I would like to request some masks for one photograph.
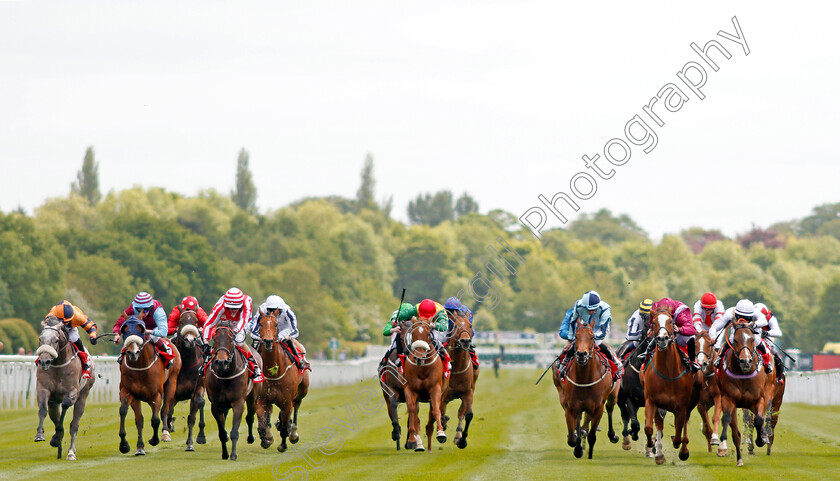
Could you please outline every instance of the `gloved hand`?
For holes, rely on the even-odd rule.
[[[769,337],[769,331],[766,331],[762,329],[760,333],[761,338],[764,339],[768,337]]]
[[[92,345],[96,345],[97,343],[97,337],[95,333],[92,333],[89,338],[90,341]]]
[[[209,344],[204,342],[201,346],[201,348],[203,356],[208,357],[211,355],[211,348]]]

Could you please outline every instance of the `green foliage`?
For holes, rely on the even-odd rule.
[[[92,205],[97,204],[101,198],[101,193],[99,189],[98,164],[95,160],[95,154],[92,146],[89,146],[86,151],[83,162],[82,168],[78,171],[76,181],[71,184],[71,192],[84,198]]]
[[[33,326],[22,319],[12,318],[0,320],[0,339],[4,344],[4,349],[0,354],[16,354],[19,348],[23,347],[28,351],[37,349],[39,343],[38,338],[38,333]]]
[[[608,209],[602,209],[594,214],[582,214],[569,226],[569,232],[579,239],[585,241],[598,241],[604,244],[613,244],[631,240],[640,240],[647,239],[647,235],[627,214],[622,214],[615,218]]]
[[[441,191],[433,195],[428,193],[419,195],[413,200],[409,202],[408,209],[409,220],[414,224],[423,224],[433,227],[438,225],[443,222],[454,220],[454,214],[453,199],[451,191]]]
[[[357,212],[363,209],[376,209],[377,207],[374,197],[375,196],[374,191],[376,182],[373,173],[373,158],[371,154],[367,154],[363,168],[361,172],[361,181],[360,186],[356,193],[356,210]]]
[[[465,192],[462,196],[458,198],[455,204],[454,211],[456,218],[460,218],[465,216],[471,213],[478,213],[478,203],[470,196]]]
[[[256,213],[256,201],[257,195],[256,188],[252,179],[252,174],[249,168],[249,154],[243,147],[239,153],[237,161],[236,183],[235,188],[231,195],[233,202],[241,209],[249,213]]]

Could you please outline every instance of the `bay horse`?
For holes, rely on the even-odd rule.
[[[721,362],[720,380],[723,432],[720,438],[721,443],[718,449],[718,456],[727,456],[727,426],[731,427],[733,443],[736,450],[736,466],[744,466],[741,454],[741,434],[738,428],[736,408],[746,408],[753,412],[755,429],[758,434],[754,443],[760,448],[770,441],[763,429],[765,412],[773,397],[773,387],[775,383],[775,376],[765,374],[760,356],[756,350],[754,334],[752,326],[746,323],[737,322],[730,327],[733,331],[733,341],[729,339],[728,332],[723,333],[730,348]]]
[[[120,367],[121,376],[120,383],[120,435],[119,451],[124,454],[130,450],[126,437],[125,419],[130,405],[135,415],[135,423],[138,434],[135,456],[145,455],[142,433],[144,422],[142,412],[141,402],[146,402],[152,409],[151,425],[154,434],[148,443],[154,447],[159,443],[158,430],[161,424],[161,412],[164,430],[169,426],[169,417],[174,401],[177,380],[181,367],[181,357],[176,349],[172,367],[165,370],[165,361],[159,358],[154,344],[150,342],[144,322],[131,315],[121,327],[120,333],[124,341],[125,354]]]
[[[406,381],[397,364],[399,357],[395,348],[390,354],[385,365],[378,373],[380,386],[382,390],[385,403],[392,426],[392,431],[391,436],[396,445],[396,451],[400,450],[401,429],[399,424],[398,409],[398,405],[405,402],[404,386]],[[401,324],[409,325],[409,323],[405,322]]]
[[[34,441],[39,442],[45,441],[43,424],[47,413],[55,426],[55,432],[50,441],[50,445],[57,448],[57,460],[62,458],[62,442],[64,434],[63,422],[68,409],[73,405],[73,418],[70,425],[70,445],[67,455],[67,460],[76,460],[76,451],[75,442],[80,420],[84,412],[87,398],[95,379],[94,367],[91,362],[91,379],[80,382],[82,364],[68,338],[69,330],[60,319],[50,315],[42,323],[43,328],[39,338],[39,346],[35,353],[38,358],[36,376],[37,384],[36,393],[39,410],[39,423]]]
[[[702,388],[698,402],[697,409],[702,420],[702,431],[706,439],[709,452],[713,452],[713,446],[719,445],[720,441],[718,434],[721,417],[721,401],[720,388],[714,365],[717,353],[714,348],[714,342],[705,331],[699,331],[695,337],[695,345],[697,349],[697,355],[696,360],[701,366],[700,372],[702,376]],[[708,412],[709,408],[714,408],[713,417],[709,418]]]
[[[188,427],[188,434],[185,451],[194,451],[193,438],[193,430],[196,418],[196,412],[200,414],[199,425],[199,431],[195,441],[199,444],[206,444],[205,432],[204,407],[205,406],[203,377],[201,373],[203,361],[200,343],[200,334],[197,327],[198,321],[197,315],[191,311],[185,311],[180,314],[178,327],[173,343],[176,349],[181,354],[182,366],[178,375],[174,401],[171,406],[168,417],[169,422],[162,436],[162,441],[171,441],[170,432],[174,431],[173,416],[176,403],[189,399],[191,405],[187,419]]]
[[[294,445],[299,439],[297,421],[298,411],[303,398],[307,395],[309,387],[309,374],[305,369],[301,376],[285,345],[277,340],[278,330],[278,318],[273,315],[263,315],[258,319],[261,338],[259,351],[263,359],[265,381],[262,388],[262,392],[256,401],[256,412],[261,446],[266,450],[274,441],[270,429],[270,419],[272,410],[275,405],[281,410],[276,426],[282,438],[281,443],[277,448],[280,453],[287,450],[287,437]]]
[[[575,358],[570,362],[565,378],[561,378],[556,362],[553,367],[553,380],[564,409],[568,433],[567,442],[569,446],[574,448],[574,456],[580,459],[583,455],[583,439],[585,435],[588,443],[588,458],[592,459],[599,424],[607,402],[609,427],[608,436],[613,443],[617,442],[618,438],[613,428],[612,419],[612,410],[615,404],[620,386],[614,381],[610,367],[595,351],[596,347],[594,332],[590,324],[581,324],[576,328],[573,352],[568,353]],[[584,412],[588,419],[581,425]],[[588,433],[584,435],[583,428],[587,428]]]
[[[463,449],[467,446],[468,429],[473,418],[473,412],[472,407],[476,383],[480,372],[473,364],[469,351],[472,339],[472,328],[469,318],[459,313],[450,314],[453,324],[447,338],[447,349],[450,354],[452,368],[447,388],[443,395],[443,402],[441,408],[444,430],[446,429],[446,409],[449,402],[457,399],[461,400],[458,416],[459,421],[453,441],[458,448]]]
[[[252,432],[255,409],[255,400],[261,394],[262,383],[253,384],[249,377],[247,362],[244,355],[238,351],[235,341],[235,333],[231,321],[220,321],[216,326],[212,337],[213,347],[213,355],[205,374],[205,388],[211,404],[211,411],[217,423],[219,431],[219,439],[222,445],[222,459],[235,461],[237,457],[236,447],[239,436],[239,429],[243,413],[247,403],[246,423],[248,427],[248,443],[254,443],[254,437]],[[225,428],[226,417],[231,408],[233,412],[232,424],[230,434],[231,450],[229,455],[227,447],[228,434]],[[251,350],[258,365],[262,368],[262,358],[250,345],[245,347]]]
[[[672,438],[674,449],[679,448],[679,459],[685,461],[689,458],[688,441],[688,420],[699,399],[701,386],[701,375],[684,367],[675,338],[675,322],[669,311],[658,311],[652,314],[648,337],[656,336],[652,339],[656,345],[654,352],[644,369],[641,378],[645,395],[645,432],[647,439],[646,456],[654,455],[656,464],[660,465],[666,462],[662,447],[664,420],[659,411],[661,409],[675,413],[675,434]],[[653,436],[653,424],[655,420],[657,432],[655,443]]]
[[[430,402],[429,418],[425,428],[429,446],[428,451],[432,452],[432,434],[435,426],[437,429],[436,440],[443,444],[447,438],[441,422],[441,407],[442,395],[448,388],[448,379],[443,376],[444,368],[439,354],[434,346],[431,320],[415,320],[402,333],[402,340],[406,354],[404,369],[405,384],[403,388],[408,414],[408,430],[405,448],[420,452],[425,450],[419,432],[419,402]]]
[[[622,449],[631,450],[631,436],[633,441],[638,440],[641,427],[637,415],[638,409],[645,406],[644,392],[640,378],[640,371],[643,360],[637,357],[645,344],[640,344],[627,354],[623,361],[624,369],[624,374],[621,380],[617,402],[620,409],[623,425],[622,437],[623,435]],[[619,349],[620,354],[627,349]]]

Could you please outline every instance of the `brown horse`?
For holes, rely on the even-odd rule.
[[[418,320],[413,322],[403,331],[402,338],[404,350],[407,354],[405,359],[404,374],[406,382],[403,388],[409,418],[407,439],[405,447],[419,452],[425,450],[419,432],[419,402],[425,401],[430,403],[429,419],[426,425],[426,431],[430,453],[432,449],[432,435],[435,424],[437,429],[436,439],[440,443],[446,442],[446,435],[441,422],[441,404],[443,392],[447,390],[449,380],[443,376],[443,366],[438,353],[434,346],[431,321],[425,320]]]
[[[760,448],[770,440],[763,429],[765,412],[774,397],[775,376],[765,374],[760,357],[756,350],[753,327],[745,323],[737,323],[730,327],[734,330],[731,342],[727,332],[723,333],[731,347],[722,361],[723,368],[720,377],[721,402],[723,413],[723,432],[718,450],[718,456],[727,456],[727,426],[731,427],[733,440],[736,450],[736,466],[744,466],[740,447],[741,435],[737,425],[736,408],[748,408],[754,415],[754,425],[757,432],[756,445]]]
[[[174,401],[169,412],[169,423],[164,430],[162,436],[162,441],[171,441],[170,434],[174,429],[173,424],[173,415],[175,406],[179,401],[190,400],[190,411],[187,419],[188,427],[188,434],[185,451],[194,451],[193,440],[193,430],[196,418],[196,411],[200,415],[198,436],[195,443],[206,444],[204,429],[205,425],[204,416],[204,385],[201,373],[203,359],[200,346],[198,341],[201,337],[197,327],[198,319],[196,314],[191,311],[185,311],[180,314],[178,329],[173,342],[182,359],[182,367],[178,375]]]
[[[607,402],[609,429],[608,436],[613,443],[618,441],[612,422],[612,411],[617,399],[620,385],[614,382],[609,365],[605,361],[598,362],[601,356],[595,353],[596,345],[592,326],[583,323],[575,330],[574,352],[569,354],[574,356],[574,360],[570,363],[565,379],[561,378],[556,363],[553,368],[553,380],[564,409],[568,433],[567,441],[569,446],[574,448],[574,456],[580,459],[583,455],[584,445],[583,437],[588,443],[588,458],[592,459],[599,424]],[[588,419],[582,419],[584,412]]]
[[[398,411],[398,405],[405,402],[404,386],[406,381],[397,364],[398,360],[398,355],[395,348],[391,353],[386,364],[378,373],[380,386],[382,390],[385,402],[392,425],[392,440],[394,440],[398,451],[400,450],[401,429],[399,424]],[[407,322],[402,324],[410,325]]]
[[[776,380],[774,388],[772,402],[768,409],[765,418],[765,427],[764,429],[768,439],[767,446],[767,455],[771,454],[772,447],[775,437],[775,428],[777,424],[786,384],[784,373]],[[749,410],[743,410],[744,421],[747,438],[748,454],[754,454],[753,438],[754,424],[754,417]],[[778,362],[775,368],[779,368]]]
[[[668,311],[658,311],[652,314],[648,336],[655,336],[653,340],[656,344],[653,355],[644,370],[644,374],[641,378],[645,395],[645,433],[647,437],[646,456],[654,455],[656,464],[662,465],[665,461],[662,444],[664,421],[658,410],[663,409],[675,413],[675,434],[672,438],[674,449],[679,448],[679,459],[685,461],[689,458],[688,441],[688,422],[691,412],[698,403],[701,387],[701,375],[684,367],[676,342],[674,319]],[[655,420],[657,432],[655,444],[653,437],[653,424]]]
[[[443,403],[441,407],[441,414],[444,421],[444,431],[446,427],[446,409],[449,402],[457,399],[461,400],[458,416],[459,421],[453,441],[459,449],[464,449],[467,445],[468,430],[473,416],[472,406],[476,382],[480,371],[474,366],[469,352],[472,336],[472,328],[469,318],[459,313],[450,314],[453,324],[447,339],[447,348],[450,354],[452,368],[447,388],[443,395]]]
[[[165,369],[164,360],[160,359],[153,344],[149,340],[144,323],[132,315],[121,327],[121,335],[124,340],[125,353],[123,361],[120,366],[121,375],[120,386],[120,438],[119,451],[124,454],[129,451],[129,445],[126,439],[125,420],[129,404],[135,413],[135,423],[138,433],[135,455],[145,455],[142,431],[144,422],[142,413],[141,402],[149,404],[152,410],[151,425],[154,433],[148,444],[155,446],[159,443],[158,430],[161,424],[160,414],[163,414],[163,427],[169,426],[169,414],[174,401],[177,380],[181,366],[180,354],[175,349],[175,355],[171,369]]]
[[[237,460],[236,448],[239,435],[239,427],[247,403],[246,423],[248,427],[248,443],[254,443],[253,428],[255,399],[260,395],[263,383],[253,384],[248,375],[248,366],[244,355],[236,348],[234,327],[229,321],[222,321],[217,324],[212,338],[213,344],[213,357],[205,375],[205,387],[211,403],[211,411],[217,422],[222,449],[222,459]],[[227,446],[228,434],[225,428],[227,413],[233,409],[232,427],[230,432],[231,450],[229,456]],[[262,366],[261,356],[249,346],[245,347],[251,350],[258,365]]]
[[[42,323],[43,329],[39,338],[41,343],[35,353],[38,358],[37,381],[36,393],[39,410],[39,423],[34,442],[45,441],[43,425],[47,412],[55,426],[55,433],[49,444],[57,449],[57,460],[62,458],[62,443],[64,432],[63,424],[66,413],[70,406],[74,407],[73,418],[70,425],[70,445],[67,455],[67,460],[76,460],[75,442],[80,420],[85,410],[86,400],[95,379],[94,367],[91,366],[92,379],[80,382],[82,364],[68,339],[69,331],[62,321],[51,315]]]
[[[702,431],[706,439],[709,452],[713,452],[713,446],[720,444],[718,434],[721,416],[721,403],[720,390],[714,366],[716,355],[713,342],[706,331],[700,331],[695,337],[695,344],[697,348],[697,361],[701,366],[701,372],[703,376],[703,383],[697,408],[702,420]],[[710,422],[708,410],[714,406],[713,415]]]
[[[270,418],[274,404],[281,410],[276,426],[282,438],[281,444],[276,448],[283,453],[287,448],[287,437],[294,445],[299,439],[297,421],[298,410],[302,400],[308,392],[309,384],[309,375],[305,369],[302,376],[283,344],[277,340],[278,330],[276,315],[262,315],[259,320],[261,338],[260,351],[264,365],[265,382],[256,404],[256,412],[258,423],[258,431],[261,441],[261,445],[265,450],[274,442],[270,429]]]

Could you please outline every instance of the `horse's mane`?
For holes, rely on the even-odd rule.
[[[60,325],[58,324],[63,324],[63,321],[62,321],[55,316],[53,315],[48,315],[44,320],[42,323],[43,328],[44,327],[52,327]]]

